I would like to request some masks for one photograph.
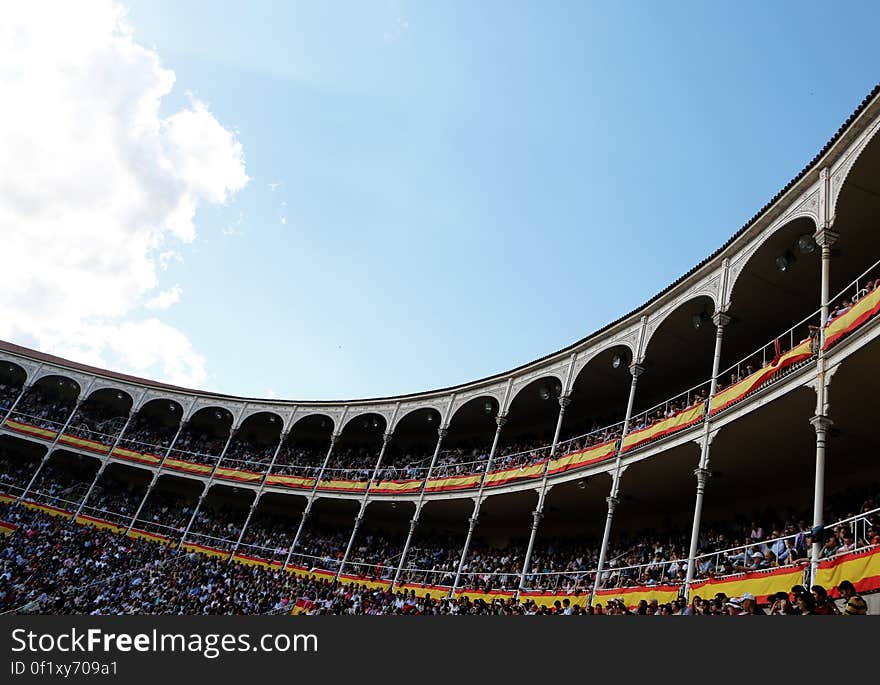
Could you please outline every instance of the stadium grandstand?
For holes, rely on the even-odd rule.
[[[878,85],[810,163],[717,251],[636,310],[568,347],[510,371],[455,387],[393,397],[319,402],[236,397],[178,387],[90,367],[8,343],[0,347],[0,611],[37,613],[624,614],[880,614],[880,435],[874,432],[873,388],[880,371],[880,155],[880,90]]]

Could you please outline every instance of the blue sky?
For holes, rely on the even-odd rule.
[[[877,81],[879,7],[864,3],[554,2],[196,2],[133,0],[126,3],[137,42],[154,48],[178,79],[163,107],[178,107],[189,90],[206,103],[217,120],[238,133],[251,182],[224,206],[206,206],[196,214],[197,238],[161,277],[163,286],[181,285],[184,295],[162,318],[185,333],[207,361],[206,390],[306,400],[379,396],[443,387],[501,372],[568,345],[643,303],[717,248],[808,162]]]

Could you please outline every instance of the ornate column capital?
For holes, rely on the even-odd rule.
[[[645,367],[641,364],[634,362],[629,367],[631,373],[634,378],[638,378],[645,370]]]
[[[697,468],[693,472],[697,479],[699,488],[705,487],[706,484],[711,477],[711,473],[708,469],[702,468]]]
[[[507,418],[506,414],[501,414],[496,417],[496,423],[498,427],[499,431],[507,422]]]
[[[438,429],[438,437],[442,439],[446,439],[445,438],[448,434],[448,428],[444,427],[442,427]]]
[[[615,511],[616,507],[620,501],[618,497],[614,496],[609,496],[605,498],[608,505],[608,509],[609,515]]]
[[[815,233],[813,237],[817,245],[823,248],[829,248],[835,244],[839,238],[839,233],[833,231],[828,228],[820,228]]]
[[[722,311],[716,311],[712,316],[712,320],[715,326],[720,329],[726,326],[730,323],[731,319],[729,315]]]
[[[393,434],[389,432],[385,432],[383,436],[383,444],[386,445],[392,440]]]
[[[826,415],[816,415],[809,419],[810,422],[813,426],[817,433],[821,431],[827,432],[833,425],[833,420]]]
[[[566,407],[570,404],[571,400],[570,395],[567,394],[560,396],[559,401],[561,411],[564,411]]]

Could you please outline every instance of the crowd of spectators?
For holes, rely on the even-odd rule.
[[[451,598],[441,593],[418,596],[414,590],[372,589],[357,581],[349,583],[242,564],[141,540],[11,505],[0,505],[0,519],[18,526],[13,533],[0,540],[0,612],[55,614],[235,614],[434,615],[805,615],[828,613],[865,614],[866,603],[848,580],[837,586],[843,600],[840,609],[829,597],[826,588],[796,586],[770,596],[768,605],[761,608],[753,594],[731,599],[720,592],[712,598],[693,597],[691,604],[642,600],[636,607],[628,607],[622,599],[610,598],[588,607],[567,597],[542,607],[533,598],[520,602],[510,598],[487,601],[465,595]]]

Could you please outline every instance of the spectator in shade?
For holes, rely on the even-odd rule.
[[[836,615],[840,613],[833,601],[829,597],[825,588],[820,585],[813,585],[811,589],[815,602],[815,606],[814,613],[818,615]]]
[[[852,582],[848,580],[844,580],[838,586],[838,591],[846,601],[846,607],[844,611],[844,615],[867,615],[867,605],[865,601],[856,591]]]

